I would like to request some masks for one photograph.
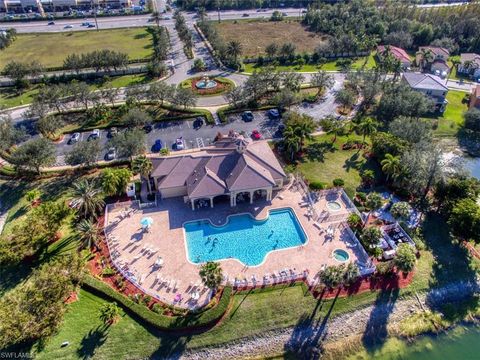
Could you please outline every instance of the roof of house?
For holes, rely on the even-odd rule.
[[[436,60],[432,63],[432,67],[436,68],[437,69],[441,69],[446,71],[450,70],[450,67],[444,61],[440,60]]]
[[[186,186],[188,196],[192,198],[208,197],[236,191],[275,186],[275,181],[286,176],[281,166],[266,141],[251,142],[241,137],[234,138],[228,137],[216,142],[214,147],[198,152],[186,155],[168,157],[157,159],[152,159],[153,165],[152,177],[159,178],[158,186],[159,190],[169,188]]]
[[[443,80],[437,76],[429,74],[419,73],[403,73],[403,77],[410,86],[411,88],[416,89],[436,90],[440,90],[444,91],[448,90]]]
[[[472,95],[477,98],[480,98],[480,85],[477,85],[472,91]]]
[[[480,55],[475,53],[462,53],[460,56],[460,60],[461,64],[463,64],[468,61],[474,62],[480,66]]]
[[[377,52],[382,55],[385,51],[388,46],[392,55],[392,56],[399,60],[401,62],[411,62],[410,58],[406,51],[404,49],[397,47],[389,45],[385,46],[381,45],[377,47]]]
[[[431,53],[436,56],[442,56],[446,57],[446,58],[450,56],[450,52],[445,48],[441,47],[425,46],[418,47],[420,52],[423,50],[430,50]]]

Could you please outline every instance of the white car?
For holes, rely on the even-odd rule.
[[[80,133],[76,132],[77,133],[72,134],[71,139],[70,137],[69,143],[73,144],[74,143],[78,142],[80,139]]]
[[[88,140],[95,140],[100,138],[100,130],[98,129],[94,129],[90,135],[89,136]]]
[[[112,148],[109,148],[107,153],[106,156],[106,160],[114,160],[116,157],[116,151],[114,147],[110,147]]]
[[[183,150],[184,148],[184,142],[182,138],[177,138],[175,142],[175,149],[178,150]]]
[[[69,29],[73,28],[73,25],[67,24],[69,25],[65,25],[64,28],[65,29]]]

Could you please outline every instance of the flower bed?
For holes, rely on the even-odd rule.
[[[213,80],[217,83],[216,87],[209,89],[200,89],[196,87],[197,83],[203,80],[203,76],[197,76],[199,77],[190,78],[183,81],[178,85],[183,88],[188,88],[192,90],[196,94],[200,96],[207,96],[218,95],[232,90],[235,86],[234,82],[226,78],[222,77],[213,77],[208,80]]]

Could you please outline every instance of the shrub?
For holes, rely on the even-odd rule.
[[[333,180],[333,185],[336,187],[340,187],[344,186],[345,182],[344,180],[340,178],[337,178]]]
[[[157,303],[156,303],[152,306],[151,310],[158,314],[162,314],[164,310],[163,306],[161,304]]]
[[[353,229],[358,229],[360,228],[362,224],[362,220],[360,216],[358,214],[354,213],[353,213],[348,216],[347,221],[348,225]]]
[[[104,268],[101,273],[102,276],[106,277],[114,275],[116,272],[115,270],[108,266]]]
[[[367,197],[366,193],[362,192],[357,192],[356,194],[356,198],[358,198],[361,203],[364,203],[366,201]]]
[[[390,211],[393,217],[397,219],[403,219],[401,220],[407,219],[410,215],[411,209],[410,205],[406,202],[397,202],[392,205]]]
[[[319,181],[313,181],[309,183],[309,186],[311,190],[322,190],[326,188],[328,186],[324,183]]]
[[[386,262],[381,262],[376,265],[376,270],[377,274],[384,276],[385,275],[392,274],[393,272],[393,263],[392,261],[388,261]]]
[[[411,272],[414,269],[416,260],[415,249],[411,246],[407,244],[403,243],[398,246],[396,256],[394,260],[394,263],[399,270],[405,273]]]

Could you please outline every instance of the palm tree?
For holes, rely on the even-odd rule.
[[[84,179],[73,183],[73,193],[74,197],[72,202],[74,206],[78,211],[83,218],[87,218],[92,216],[95,217],[98,212],[103,208],[105,204],[101,196],[101,190],[97,186],[93,180]]]
[[[296,154],[300,151],[301,147],[301,141],[300,137],[296,134],[294,128],[290,127],[287,128],[286,127],[283,134],[284,138],[283,142],[287,152],[290,153],[290,157],[291,161],[293,161],[295,157]]]
[[[421,57],[420,65],[423,70],[427,69],[428,65],[432,62],[433,62],[434,58],[432,51],[429,49],[427,49],[423,48],[419,53],[419,54]]]
[[[373,118],[368,117],[364,119],[356,126],[357,128],[359,133],[363,135],[363,142],[365,142],[366,135],[370,136],[376,132],[378,124]]]
[[[391,178],[395,180],[399,175],[400,174],[402,169],[401,164],[400,157],[392,155],[387,153],[384,158],[381,162],[382,170],[386,175],[387,173],[387,182]]]
[[[211,289],[211,290],[216,291],[222,280],[223,276],[222,270],[219,263],[215,262],[207,262],[200,268],[199,274],[201,278],[204,285]]]
[[[339,121],[335,120],[334,122],[333,120],[331,127],[328,129],[327,134],[331,135],[335,135],[334,136],[332,140],[332,144],[336,142],[338,136],[342,135],[344,131],[344,127],[342,123]]]
[[[160,25],[161,16],[160,13],[157,11],[153,11],[151,17],[154,22],[155,20],[155,22],[158,28]]]
[[[149,159],[144,155],[143,155],[136,158],[132,161],[132,170],[136,173],[138,173],[147,181],[148,191],[150,194],[151,192],[150,175],[153,169],[153,166],[151,160]]]
[[[238,64],[238,58],[242,53],[243,49],[241,44],[240,42],[236,40],[232,40],[227,44],[226,53],[228,55],[234,58],[236,64],[237,62]]]
[[[103,303],[100,309],[100,318],[105,324],[110,325],[116,322],[120,316],[120,309],[117,304],[115,302],[111,303]]]
[[[80,242],[81,240],[80,248],[84,248],[89,249],[93,246],[98,249],[98,242],[100,238],[99,229],[95,223],[90,220],[84,219],[77,225],[76,229],[80,236]]]
[[[357,280],[360,275],[359,269],[358,267],[355,263],[351,262],[345,267],[343,275],[343,285],[347,286],[352,284]]]
[[[326,88],[329,88],[333,86],[335,82],[333,75],[332,75],[322,70],[312,75],[310,82],[310,86],[311,85],[318,88],[318,91],[317,96],[320,95],[321,91]]]

